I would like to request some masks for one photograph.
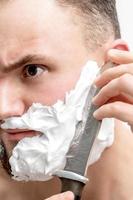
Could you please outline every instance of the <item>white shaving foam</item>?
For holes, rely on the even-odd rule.
[[[42,134],[29,138],[25,138],[18,142],[16,146],[13,150],[12,155],[9,161],[10,163],[13,177],[17,180],[26,180],[24,181],[33,180],[44,181],[49,180],[56,171],[63,169],[66,163],[67,154],[74,141],[77,136],[75,134],[76,125],[82,120],[82,114],[88,92],[99,70],[97,63],[90,60],[83,69],[79,80],[76,85],[75,89],[67,93],[64,101],[57,101],[57,103],[51,106],[45,106],[38,103],[34,103],[28,110],[25,114],[20,117],[13,117],[5,120],[5,124],[2,124],[2,128],[7,129],[26,129],[38,131]],[[102,125],[100,132],[96,140],[90,157],[88,163],[89,165],[93,163],[98,160],[100,156],[104,149],[112,144],[114,135],[113,130],[114,130],[113,123],[112,119],[104,119]]]

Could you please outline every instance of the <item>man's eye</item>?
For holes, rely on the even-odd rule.
[[[35,64],[31,64],[26,66],[25,66],[23,74],[24,77],[35,77],[40,75],[46,70],[45,66],[44,69],[42,66]]]

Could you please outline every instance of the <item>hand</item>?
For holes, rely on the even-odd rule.
[[[89,182],[87,190],[89,193],[89,197],[84,199],[96,200],[133,200],[133,167],[133,161],[132,157],[133,147],[133,135],[127,126],[121,122],[117,120],[116,119],[117,123],[115,126],[115,139],[113,145],[109,148],[108,148],[103,152],[102,156],[98,162],[89,167],[88,172]]]
[[[90,167],[89,172],[90,183],[89,187],[90,193],[89,199],[95,199],[110,200],[115,199],[122,200],[120,199],[128,200],[132,200],[133,194],[133,169],[133,161],[132,157],[133,145],[133,135],[127,126],[119,121],[116,120],[115,127],[115,139],[113,145],[109,148],[105,150],[100,160],[92,166]],[[110,61],[118,65],[113,68],[109,69],[104,72],[96,79],[95,83],[97,87],[101,88],[101,89],[97,96],[93,99],[93,103],[100,108],[94,113],[94,117],[100,120],[107,117],[108,118],[112,117],[128,123],[133,127],[133,53],[125,51],[111,49],[108,53],[108,57]]]
[[[110,61],[117,64],[117,66],[109,69],[104,72],[96,79],[95,83],[97,87],[101,88],[101,89],[97,96],[93,98],[93,103],[98,106],[99,106],[99,109],[94,113],[94,117],[95,117],[99,120],[100,120],[107,117],[108,118],[116,118],[125,122],[127,122],[131,125],[133,125],[133,53],[125,51],[111,49],[108,53],[108,57]]]
[[[74,200],[74,196],[72,192],[66,192],[61,194],[55,195],[45,200]]]

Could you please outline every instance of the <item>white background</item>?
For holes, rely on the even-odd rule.
[[[121,27],[122,38],[126,40],[124,41],[127,41],[129,46],[132,51],[133,51],[133,0],[116,0],[117,4],[118,14]]]

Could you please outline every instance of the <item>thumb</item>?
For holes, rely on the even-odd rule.
[[[73,193],[68,191],[68,192],[63,193],[55,195],[47,199],[44,200],[74,200],[74,194]]]

